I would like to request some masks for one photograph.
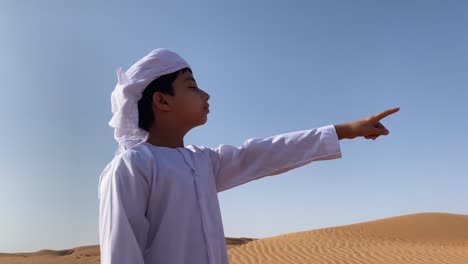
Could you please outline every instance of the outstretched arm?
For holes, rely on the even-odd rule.
[[[397,108],[389,109],[384,111],[352,122],[335,125],[335,128],[339,139],[353,139],[357,137],[363,137],[367,139],[372,139],[374,140],[381,135],[388,135],[389,131],[380,121],[384,118],[399,111],[400,107],[395,107]]]
[[[220,192],[260,178],[279,174],[315,161],[335,159],[341,157],[340,144],[335,129],[333,125],[313,129],[286,133],[265,138],[253,138],[246,140],[242,146],[238,147],[227,145],[221,145],[217,148],[213,149],[207,149],[212,162],[217,191]]]

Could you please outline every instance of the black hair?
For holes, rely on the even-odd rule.
[[[154,121],[154,114],[152,108],[152,100],[154,92],[159,92],[173,96],[174,96],[175,92],[173,88],[172,84],[177,77],[178,77],[179,73],[183,73],[187,71],[192,72],[190,68],[187,67],[172,73],[165,75],[163,75],[154,80],[145,88],[143,92],[142,97],[138,102],[138,124],[140,128],[148,132],[150,129]]]

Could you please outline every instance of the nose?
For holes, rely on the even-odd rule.
[[[204,97],[206,100],[207,102],[210,98],[210,95],[203,90],[202,90]]]

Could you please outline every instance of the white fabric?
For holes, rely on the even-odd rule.
[[[314,161],[341,158],[340,144],[333,125],[320,128],[282,134],[262,139],[249,139],[240,147],[221,145],[214,149],[190,145],[184,148],[170,148],[155,146],[147,142],[140,143],[118,155],[109,163],[102,173],[99,184],[99,233],[102,264],[228,264],[228,257],[221,215],[217,193],[263,177],[282,173]]]
[[[115,154],[116,155],[138,143],[147,140],[148,133],[138,127],[138,102],[141,98],[144,90],[151,82],[161,76],[175,72],[186,67],[190,68],[187,62],[176,53],[164,48],[160,48],[152,51],[134,64],[124,73],[120,67],[117,71],[118,82],[111,96],[112,111],[113,115],[109,123],[111,127],[115,128],[114,136],[119,144],[119,147]]]

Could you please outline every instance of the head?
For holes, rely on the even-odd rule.
[[[184,68],[180,70],[166,75],[160,76],[149,84],[143,92],[142,97],[138,102],[139,127],[145,131],[150,132],[151,128],[155,122],[165,120],[168,118],[180,126],[189,129],[206,123],[207,119],[209,94],[199,88],[193,76],[192,71],[188,68]]]

